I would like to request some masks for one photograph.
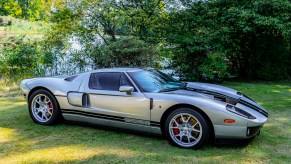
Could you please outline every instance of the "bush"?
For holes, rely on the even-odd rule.
[[[202,64],[200,65],[198,69],[200,74],[200,79],[206,81],[210,81],[219,82],[226,78],[229,74],[227,71],[227,66],[225,54],[221,53],[209,53],[205,59],[204,59]]]
[[[290,1],[284,0],[265,1],[265,0],[248,1],[234,0],[217,0],[215,1],[194,1],[188,8],[171,13],[166,30],[166,38],[174,50],[174,54],[175,66],[183,73],[185,77],[193,79],[199,79],[201,71],[204,79],[213,79],[214,75],[213,73],[214,65],[210,65],[206,66],[207,60],[211,60],[206,52],[220,52],[225,54],[232,74],[244,78],[251,78],[272,80],[281,79],[288,77],[288,71],[290,71],[290,44],[291,32],[290,15],[291,5]],[[201,63],[205,66],[200,67]]]
[[[8,80],[16,81],[25,78],[41,75],[43,74],[44,70],[40,69],[40,65],[41,65],[43,60],[43,56],[40,48],[39,47],[37,42],[25,42],[24,40],[24,36],[14,36],[3,34],[0,38],[0,75],[1,73],[3,79]]]
[[[133,37],[123,37],[125,38],[121,38],[115,42],[112,42],[109,46],[109,51],[111,52],[112,58],[112,63],[114,63],[114,66],[154,66],[155,64],[154,62],[156,57],[158,56],[158,52],[156,47],[144,42],[144,41],[138,39]]]

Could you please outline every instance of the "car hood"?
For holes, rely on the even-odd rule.
[[[187,82],[184,88],[184,89],[169,92],[169,94],[177,94],[191,96],[202,96],[220,101],[221,101],[234,105],[238,106],[239,105],[243,105],[260,113],[266,116],[268,116],[268,115],[267,111],[253,100],[245,95],[233,89],[223,86],[212,84],[203,83],[195,82]]]
[[[224,98],[225,99],[237,100],[241,98],[242,96],[242,94],[241,94],[235,90],[230,88],[218,85],[212,84],[203,83],[195,82],[187,82],[183,89],[180,89],[175,91],[167,92],[169,94],[177,94],[191,96],[201,96],[210,98],[215,99],[217,98],[220,99]]]
[[[219,93],[219,92],[231,95],[235,95],[236,96],[238,92],[236,90],[223,86],[212,84],[205,83],[193,82],[187,82],[186,85],[187,88],[191,88],[201,90],[217,92]]]

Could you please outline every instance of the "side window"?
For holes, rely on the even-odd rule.
[[[120,82],[120,86],[132,86],[134,88],[134,92],[138,91],[136,89],[125,74],[123,73],[122,72]]]
[[[120,79],[121,73],[107,72],[101,72],[99,73],[92,73],[90,77],[89,84],[89,88],[92,89],[101,90],[118,91],[119,89],[120,83]]]

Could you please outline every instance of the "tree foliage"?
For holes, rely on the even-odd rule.
[[[45,54],[40,48],[37,42],[32,42],[24,41],[24,36],[17,36],[5,34],[0,35],[0,73],[4,79],[9,79],[16,80],[45,74],[44,73],[44,69],[42,69],[45,61]]]
[[[5,16],[10,15],[17,18],[20,18],[32,21],[41,20],[45,21],[49,21],[51,15],[52,9],[56,9],[63,4],[63,0],[0,0],[0,15],[1,15]]]
[[[0,0],[0,15],[10,15],[16,17],[18,17],[22,15],[22,11],[20,7],[19,3],[13,0]]]
[[[291,55],[290,51],[291,35],[291,25],[290,21],[291,5],[290,0],[260,0],[252,1],[230,0],[214,0],[204,1],[182,0],[74,0],[67,1],[62,0],[0,0],[1,4],[0,9],[1,14],[32,20],[44,20],[52,22],[49,30],[46,34],[42,47],[45,51],[49,65],[46,72],[50,74],[75,73],[103,67],[124,66],[163,66],[161,59],[166,58],[172,63],[172,69],[176,70],[185,80],[195,80],[218,81],[235,76],[242,78],[248,78],[269,80],[286,78],[291,75]],[[2,21],[2,24],[9,24]]]
[[[291,30],[290,17],[291,5],[289,0],[277,0],[267,1],[263,0],[251,1],[229,0],[215,0],[211,1],[199,1],[191,4],[189,8],[172,13],[168,23],[166,39],[174,48],[175,53],[174,60],[177,67],[184,73],[189,74],[193,77],[199,78],[199,68],[210,52],[220,52],[224,54],[228,60],[229,71],[232,73],[244,78],[279,79],[286,78],[288,74],[287,70],[290,65],[290,38]]]
[[[156,29],[155,24],[158,24],[158,20],[163,18],[163,9],[162,0],[140,1],[129,1],[125,0],[121,1],[109,0],[93,1],[95,0],[84,0],[82,1],[70,1],[67,5],[52,16],[53,25],[50,32],[46,36],[46,42],[49,48],[53,51],[58,51],[60,56],[64,58],[70,54],[70,63],[76,63],[75,66],[80,71],[84,71],[84,67],[96,68],[114,66],[154,66],[158,53],[159,55],[156,37],[154,34]],[[72,39],[83,48],[78,50],[73,48],[71,41]]]

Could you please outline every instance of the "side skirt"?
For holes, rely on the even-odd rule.
[[[91,114],[80,112],[67,112],[70,110],[62,110],[62,114],[65,120],[77,122],[81,122],[98,125],[116,128],[128,130],[132,131],[145,132],[145,133],[161,135],[162,134],[161,131],[160,127],[155,125],[145,125],[128,122],[125,122],[126,119],[124,117],[123,119],[119,117],[120,118],[113,118],[109,117],[101,116],[97,114],[89,113]]]

